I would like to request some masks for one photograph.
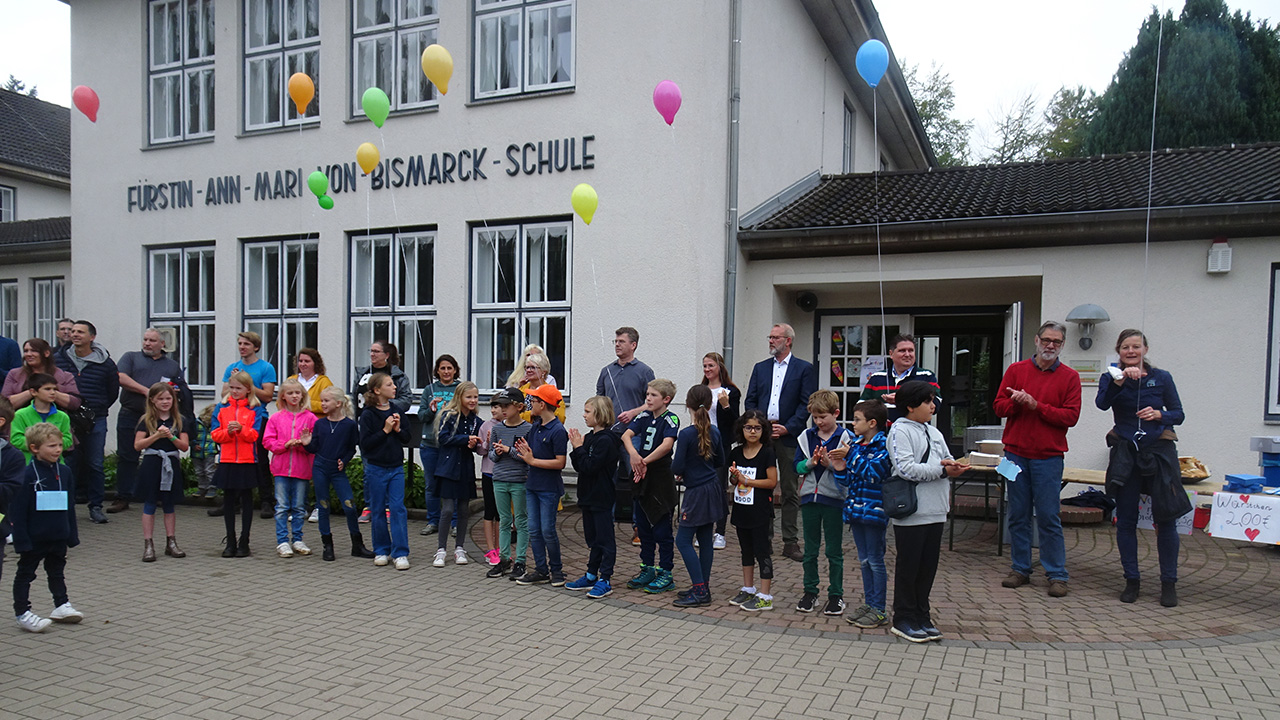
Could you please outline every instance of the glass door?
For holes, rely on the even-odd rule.
[[[846,426],[851,426],[853,409],[858,401],[862,388],[870,374],[884,369],[886,358],[883,343],[900,332],[911,331],[911,318],[906,315],[886,315],[882,324],[880,315],[832,315],[823,317],[820,324],[819,353],[816,367],[819,388],[830,388],[841,397],[840,421]]]

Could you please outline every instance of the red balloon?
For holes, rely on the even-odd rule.
[[[96,118],[100,103],[99,98],[94,90],[86,86],[81,85],[74,88],[72,96],[74,105],[92,122],[96,122]]]

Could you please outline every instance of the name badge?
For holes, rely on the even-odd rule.
[[[67,491],[36,491],[36,507],[37,511],[66,511],[68,508],[68,495]]]

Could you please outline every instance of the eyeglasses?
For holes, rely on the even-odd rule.
[[[762,432],[763,428],[758,425],[747,425],[742,428],[743,432]]]
[[[783,340],[787,338],[785,336],[775,335],[769,335],[768,338],[770,341]]]
[[[1064,345],[1065,339],[1060,339],[1038,338],[1039,342],[1043,345],[1050,346],[1059,346]]]

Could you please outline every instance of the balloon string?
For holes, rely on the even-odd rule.
[[[878,183],[879,167],[877,159],[874,155],[878,154],[878,124],[877,89],[873,85],[873,188],[877,262],[877,268],[881,323],[881,349],[887,355],[887,332],[885,310],[882,261],[881,254],[880,225],[880,213]]]
[[[1153,105],[1152,110],[1148,170],[1147,204],[1144,237],[1144,262],[1141,321],[1140,328],[1145,342],[1145,327],[1149,287],[1150,243],[1151,221],[1154,186],[1154,154],[1160,66],[1164,15],[1160,14],[1153,88]],[[1139,379],[1135,396],[1136,412],[1142,409],[1141,393],[1143,384]],[[1135,434],[1135,442],[1146,434],[1142,429],[1142,422],[1139,418],[1138,428]]]

